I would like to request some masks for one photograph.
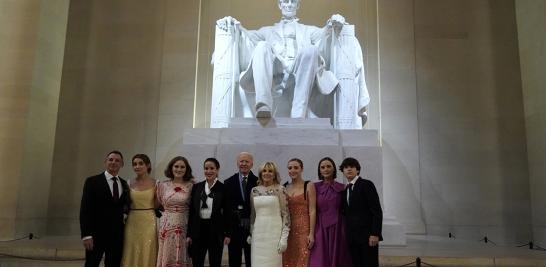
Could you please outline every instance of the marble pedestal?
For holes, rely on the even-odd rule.
[[[257,121],[253,119],[239,119],[230,124],[232,128],[205,128],[189,129],[184,132],[182,155],[186,156],[194,170],[194,175],[197,181],[203,180],[202,167],[203,161],[209,157],[216,157],[221,165],[219,177],[222,181],[237,171],[236,159],[238,154],[243,151],[248,151],[254,155],[254,165],[253,172],[257,173],[260,164],[265,161],[273,161],[278,164],[280,174],[284,182],[289,179],[286,167],[287,160],[297,157],[304,162],[304,179],[317,181],[317,162],[324,157],[329,156],[338,164],[346,157],[353,157],[359,160],[362,166],[361,176],[373,181],[378,191],[383,206],[382,151],[376,130],[342,130],[332,129],[328,121],[323,119],[301,120],[284,120],[276,123],[274,118],[269,121]],[[405,230],[402,225],[397,222],[395,218],[384,211],[383,233],[384,239],[383,245],[405,246],[406,242]],[[337,180],[346,184],[342,174],[338,171]]]

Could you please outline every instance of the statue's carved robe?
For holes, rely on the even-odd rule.
[[[217,28],[216,50],[213,59],[215,67],[211,116],[211,127],[228,127],[229,118],[238,113],[246,117],[254,116],[254,106],[260,102],[273,106],[273,98],[278,97],[295,85],[301,75],[299,84],[303,84],[308,89],[295,88],[293,94],[292,113],[305,112],[303,116],[331,118],[335,128],[363,128],[359,115],[365,115],[365,109],[369,102],[369,98],[364,79],[364,71],[360,46],[353,33],[353,37],[341,35],[332,39],[331,27],[320,28],[301,24],[296,21],[287,26],[295,28],[295,42],[297,51],[287,51],[286,30],[281,22],[252,31],[244,30],[240,32],[234,27],[227,33]],[[349,62],[339,57],[342,48],[357,56]],[[351,101],[356,109],[341,108],[338,104],[347,102],[347,97],[352,97]],[[308,58],[300,55],[310,52],[316,54],[311,60],[304,62],[297,61]],[[298,63],[311,69],[304,74],[298,73]],[[353,66],[336,67],[330,66],[334,61]],[[337,78],[328,69],[339,70],[342,77]],[[348,49],[339,44],[342,39],[354,49]],[[235,112],[234,104],[243,105],[242,112]],[[348,120],[347,114],[338,114],[338,111],[347,113],[348,109],[354,119]],[[292,61],[287,59],[286,54],[298,54]],[[352,86],[341,91],[339,79],[347,86]],[[256,103],[248,96],[256,93]],[[290,71],[292,75],[283,75],[284,70]],[[257,71],[265,72],[266,75],[255,75]],[[229,95],[239,95],[239,98],[227,97]],[[309,80],[308,85],[301,80]],[[234,87],[235,91],[227,92]],[[276,107],[284,107],[275,103]],[[261,61],[266,57],[266,63]],[[347,94],[350,90],[355,93]],[[239,76],[240,70],[244,70]],[[348,82],[347,77],[352,78]],[[300,99],[299,103],[295,98]]]

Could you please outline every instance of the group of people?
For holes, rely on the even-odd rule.
[[[156,266],[160,267],[179,266],[203,266],[207,253],[210,266],[221,266],[224,245],[228,245],[229,257],[229,266],[241,266],[243,254],[245,266],[276,267],[378,266],[378,243],[381,239],[382,213],[378,194],[372,182],[360,176],[361,166],[357,160],[349,157],[343,160],[339,168],[347,180],[347,185],[336,181],[336,163],[328,156],[318,162],[318,182],[312,183],[303,179],[303,162],[297,158],[290,159],[287,164],[290,181],[282,185],[277,165],[270,161],[264,162],[259,168],[257,177],[252,171],[253,155],[242,151],[237,158],[238,172],[221,183],[218,177],[220,162],[214,158],[207,158],[203,163],[204,181],[196,183],[188,160],[181,156],[174,157],[168,164],[164,173],[168,180],[158,182],[150,176],[152,166],[149,158],[144,154],[138,154],[132,157],[132,165],[136,178],[126,181],[117,175],[123,165],[123,154],[117,150],[107,154],[104,172],[86,179],[83,190],[80,212],[81,239],[86,250],[85,266],[98,266],[104,256],[105,266]]]

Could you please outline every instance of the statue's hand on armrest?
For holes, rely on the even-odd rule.
[[[358,113],[358,114],[361,119],[363,129],[366,123],[368,119],[368,117],[367,108],[362,108]]]
[[[227,30],[231,27],[238,27],[240,24],[240,22],[234,18],[230,16],[227,16],[223,18],[218,20],[217,21],[216,23],[219,28],[225,31],[229,31]]]

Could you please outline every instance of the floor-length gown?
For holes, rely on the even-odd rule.
[[[125,229],[122,265],[124,267],[150,267],[156,265],[157,253],[158,245],[157,236],[156,219],[154,211],[155,191],[155,186],[143,191],[131,189],[130,191],[131,205],[126,224]]]
[[[288,205],[291,223],[289,236],[288,237],[288,245],[287,250],[283,253],[282,262],[284,267],[308,267],[309,261],[308,239],[310,228],[310,221],[308,205],[309,205],[304,193],[293,196],[288,196]]]
[[[280,267],[282,262],[282,254],[278,252],[278,246],[281,239],[285,240],[288,236],[290,221],[289,215],[286,203],[286,192],[283,186],[278,185],[274,185],[269,187],[259,186],[253,188],[251,192],[251,217],[252,231],[251,254],[251,265],[262,267]]]
[[[349,255],[345,235],[343,219],[340,209],[343,201],[342,193],[345,186],[338,182],[327,183],[323,181],[315,183],[316,195],[316,205],[317,217],[315,229],[315,243],[311,251],[310,260],[310,267],[348,267],[352,266]]]
[[[157,262],[157,267],[191,267],[191,260],[188,255],[186,241],[188,221],[190,196],[193,183],[188,183],[184,185],[177,185],[170,181],[166,181],[159,184],[157,191],[157,196],[164,209],[163,216],[161,217],[159,231],[159,246]]]

